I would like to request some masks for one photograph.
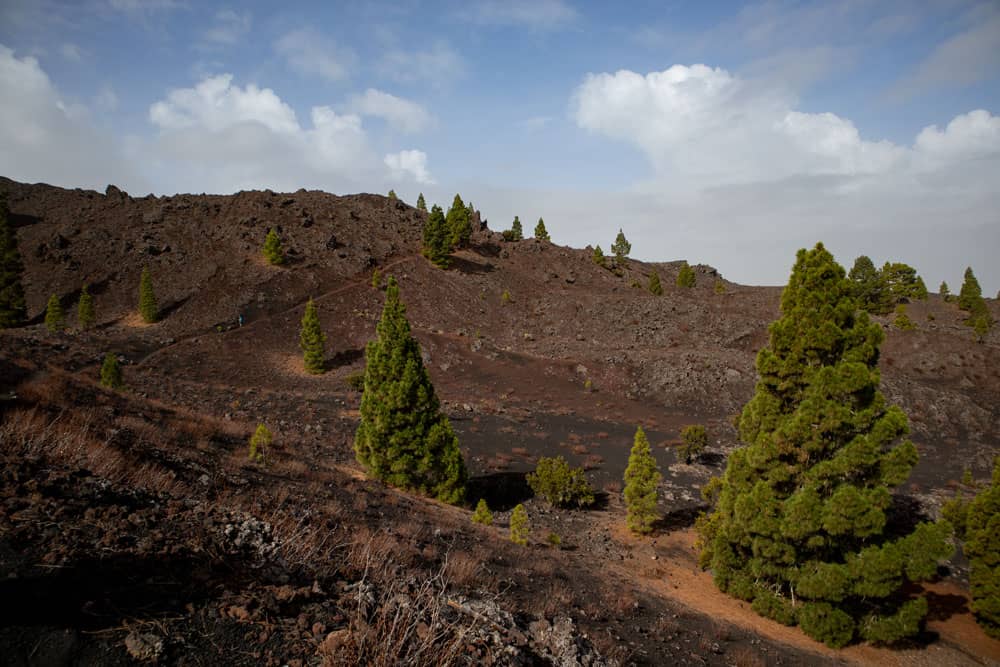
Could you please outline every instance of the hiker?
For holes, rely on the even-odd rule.
[[[242,327],[244,322],[244,318],[242,313],[238,313],[238,321],[239,327]]]

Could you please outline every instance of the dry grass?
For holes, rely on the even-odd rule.
[[[767,662],[763,656],[756,650],[749,646],[739,646],[729,651],[729,656],[732,662],[735,667],[767,667]]]

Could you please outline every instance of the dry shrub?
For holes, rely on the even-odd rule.
[[[737,646],[728,653],[734,667],[767,667],[767,661],[763,658],[758,651],[749,646]]]
[[[443,570],[447,581],[452,585],[464,588],[473,585],[476,581],[483,562],[477,554],[466,551],[451,551],[445,555]]]

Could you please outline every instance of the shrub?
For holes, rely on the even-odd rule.
[[[490,527],[493,523],[493,516],[486,503],[485,499],[480,499],[478,502],[474,512],[471,517],[472,522]]]
[[[65,328],[65,314],[58,296],[53,293],[48,301],[46,309],[45,324],[47,330],[54,333]]]
[[[398,199],[397,195],[393,189],[390,189],[387,196],[390,201],[395,201]]]
[[[658,274],[655,270],[649,277],[648,290],[654,295],[659,296],[663,294],[663,289]]]
[[[360,392],[364,390],[364,372],[354,372],[345,377],[345,382],[350,389]]]
[[[117,356],[109,352],[105,356],[102,366],[100,376],[100,385],[113,389],[121,389],[123,386],[123,378],[122,373]]]
[[[505,289],[501,296],[501,304],[505,305],[509,304],[512,300],[511,294],[510,294],[509,290]]]
[[[562,542],[560,536],[554,532],[550,532],[546,538],[549,545],[554,548],[559,548]]]
[[[372,287],[378,290],[382,289],[382,274],[379,268],[376,267],[372,272],[371,283]]]
[[[576,506],[581,507],[592,505],[595,499],[594,492],[582,468],[571,468],[565,458],[559,456],[554,458],[540,457],[535,471],[527,475],[527,482],[534,493],[543,498],[553,506],[562,507]]]
[[[702,425],[688,425],[682,430],[681,434],[682,444],[679,450],[679,454],[689,465],[695,457],[696,458],[702,454],[708,445],[708,438],[706,428]]]
[[[596,264],[601,267],[606,267],[606,258],[599,244],[594,249],[592,255],[592,261]]]
[[[267,454],[272,442],[272,434],[265,424],[260,423],[257,427],[249,442],[249,461],[256,463],[265,463]]]
[[[153,287],[152,280],[148,267],[144,267],[141,276],[139,294],[139,312],[143,320],[147,323],[153,323],[158,320],[159,314],[157,301]]]
[[[693,270],[687,262],[683,262],[678,274],[676,281],[678,287],[693,288],[696,284],[696,276]]]
[[[266,236],[262,251],[263,255],[268,263],[272,265],[282,265],[285,261],[285,256],[280,239],[275,228],[271,228],[268,232]]]
[[[592,380],[588,378],[588,379],[585,380],[584,385],[584,391],[589,392],[593,391],[593,384]]]
[[[96,319],[92,296],[89,294],[88,287],[85,283],[81,289],[78,305],[77,314],[79,326],[83,329],[88,329],[95,323]]]
[[[529,518],[523,504],[518,504],[512,511],[509,524],[509,537],[510,541],[523,546],[527,545],[530,534],[530,525]]]
[[[715,281],[713,289],[715,294],[722,294],[726,293],[726,288],[724,283],[721,279],[717,278]]]
[[[893,323],[899,330],[912,330],[916,329],[916,324],[908,317],[906,306],[903,304],[897,304],[895,311],[895,317]]]

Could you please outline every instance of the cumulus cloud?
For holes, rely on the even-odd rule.
[[[420,105],[416,103],[370,87],[363,94],[353,96],[348,106],[354,113],[381,118],[395,129],[405,133],[419,132],[426,128],[432,121],[431,115]]]
[[[351,69],[356,61],[356,57],[351,50],[339,47],[329,38],[310,28],[305,28],[286,33],[275,42],[274,47],[276,53],[284,58],[290,68],[304,75],[316,76],[329,81],[338,81],[348,77]]]
[[[92,126],[87,108],[63,100],[35,58],[30,57],[18,58],[11,49],[0,44],[0,93],[5,101],[0,106],[0,174],[21,181],[42,182],[71,187],[102,188],[111,182],[138,190],[146,184],[137,176],[136,168],[123,157],[113,139]]]
[[[402,179],[408,176],[420,184],[435,184],[427,169],[427,155],[419,150],[404,150],[397,153],[387,154],[384,159],[384,163],[389,167],[395,179]]]

